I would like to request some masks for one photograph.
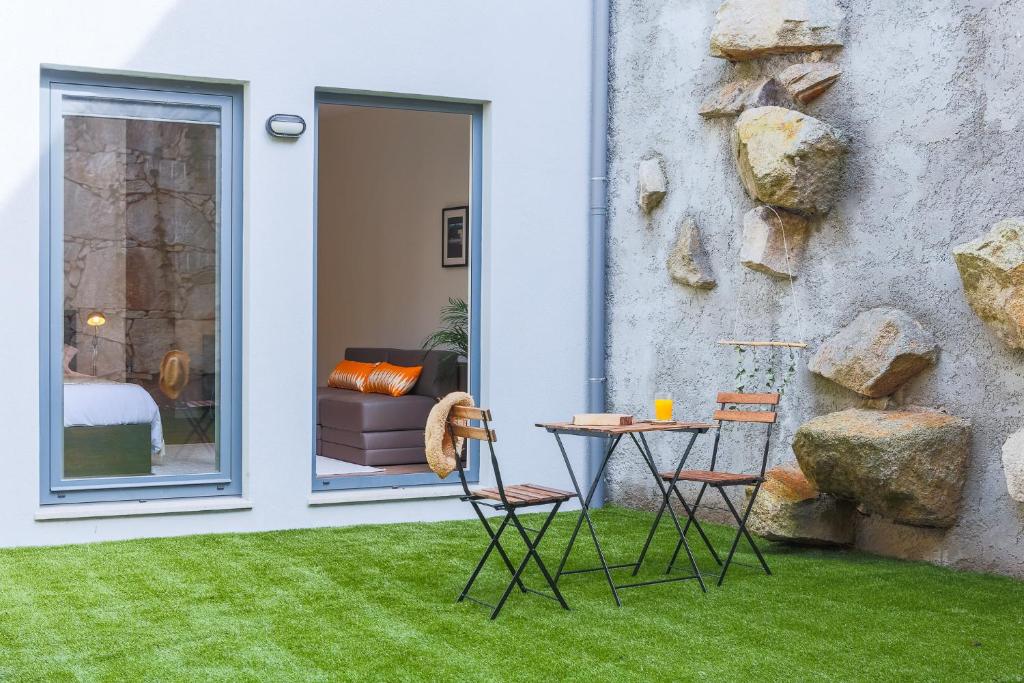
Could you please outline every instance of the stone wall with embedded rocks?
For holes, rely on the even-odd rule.
[[[1024,504],[1010,497],[1003,462],[1003,442],[1024,426],[1024,354],[998,336],[1008,326],[982,320],[971,310],[952,249],[984,237],[998,221],[1024,214],[1024,108],[1020,107],[1018,83],[1024,82],[1024,4],[1010,0],[980,2],[838,1],[845,19],[837,35],[825,29],[799,39],[823,45],[821,53],[780,54],[736,63],[712,55],[711,37],[720,0],[616,0],[613,19],[610,192],[608,396],[612,410],[648,415],[655,391],[672,391],[678,416],[709,417],[716,390],[735,388],[736,351],[716,344],[718,339],[805,339],[809,344],[785,393],[770,465],[794,463],[791,445],[797,428],[814,418],[850,408],[915,406],[936,409],[971,422],[963,500],[949,528],[910,526],[879,515],[860,513],[855,544],[869,550],[1024,578]],[[768,224],[748,231],[759,240],[744,241],[744,217],[757,207],[738,172],[731,140],[739,113],[785,100],[780,85],[799,101],[789,106],[840,132],[846,151],[830,211],[812,219],[792,281],[762,272],[778,269]],[[887,399],[871,399],[806,369],[814,353],[867,310],[894,307],[922,325],[939,349]],[[637,507],[652,507],[656,491],[639,460],[624,447],[609,468],[608,489],[611,501]],[[656,157],[664,171],[666,194],[646,213],[638,203],[639,161]],[[758,467],[754,443],[723,447],[724,467]],[[671,437],[650,440],[659,462],[673,465],[683,440]],[[750,29],[739,20],[713,49],[728,52],[737,33]],[[712,439],[701,440],[693,463],[706,463]],[[1019,447],[1012,441],[1008,457],[1019,482]],[[693,275],[691,252],[697,253],[702,275]],[[699,250],[685,230],[699,227]],[[770,40],[774,29],[767,25],[757,38]]]
[[[157,379],[163,354],[176,347],[190,353],[192,375],[214,372],[215,359],[216,243],[216,129],[204,125],[78,117],[67,118],[65,140],[65,341],[80,349],[72,369],[113,379],[146,382]],[[95,310],[103,312],[108,322],[99,329],[93,358],[94,330],[85,324],[86,315]]]

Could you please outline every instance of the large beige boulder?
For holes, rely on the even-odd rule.
[[[644,213],[649,214],[662,202],[667,192],[667,181],[661,158],[657,156],[643,158],[638,165],[638,204]]]
[[[710,39],[710,55],[737,61],[750,60],[772,54],[815,51],[824,48],[841,46],[840,30],[844,15],[832,0],[725,0],[717,11]]]
[[[797,429],[792,447],[803,472],[818,489],[841,498],[858,501],[868,513],[876,514],[904,524],[938,527],[952,527],[957,517],[967,469],[970,421],[926,408],[909,408],[896,411],[850,409],[814,418]]]
[[[1002,451],[1002,459],[1005,478],[1009,495],[1017,502],[1024,503],[1024,429],[1021,429],[1010,436],[1004,444]]]
[[[828,125],[808,115],[786,108],[770,106],[745,110],[737,119],[732,135],[733,147],[741,181],[751,197],[765,203],[807,214],[825,214],[834,203],[839,186],[846,147],[842,134]]]
[[[972,309],[979,318],[988,325],[1001,340],[1012,348],[1024,349],[1024,217],[1015,217],[996,223],[988,234],[972,242],[955,247],[953,253],[967,299]]]
[[[855,504],[818,491],[795,465],[770,469],[766,474],[766,479],[751,510],[748,526],[752,532],[769,540],[808,545],[851,545],[855,540],[857,512]],[[753,488],[747,488],[748,501]]]
[[[932,334],[905,312],[892,307],[878,307],[860,313],[852,322],[822,344],[807,364],[809,370],[869,398],[878,398],[892,394],[905,382],[936,362],[939,349]]]
[[[758,206],[744,215],[740,255],[740,261],[744,266],[777,278],[795,278],[797,269],[802,259],[810,233],[809,223],[804,217],[784,210],[766,206]]]
[[[675,281],[699,289],[713,289],[717,284],[706,251],[703,246],[699,229],[696,223],[692,217],[685,217],[680,224],[677,240],[667,260],[667,268],[671,278]]]

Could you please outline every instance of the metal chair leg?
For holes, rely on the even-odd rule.
[[[495,539],[495,534],[485,515],[481,511],[479,505],[474,503],[473,507],[476,513],[492,541]],[[499,543],[495,547],[504,563],[510,572],[514,572],[514,566],[504,549]],[[527,589],[520,579],[518,583],[521,592],[527,592]]]
[[[755,486],[751,494],[751,498],[744,513],[741,529],[743,533],[767,575],[771,575],[772,573],[761,551],[751,535],[747,526],[747,522],[753,506],[762,484],[758,482]]]
[[[703,483],[699,492],[695,500],[693,507],[694,513],[699,506],[706,491],[708,487],[708,483]],[[696,522],[695,518],[692,520],[688,520],[684,528],[684,530],[688,531],[691,521]]]
[[[685,535],[680,534],[680,540],[682,545],[691,564],[691,568],[693,571],[703,592],[707,594],[707,588],[692,551],[686,539]]]
[[[199,415],[192,415],[193,408],[185,408],[186,419],[189,424],[189,432],[184,443],[191,443],[191,439],[193,435],[197,436],[201,439],[201,443],[212,443],[209,432],[209,428],[213,423],[213,412],[211,408],[207,407],[201,407],[196,409],[200,411]]]
[[[514,513],[510,513],[512,519],[528,548],[527,552],[528,556],[532,555],[535,562],[552,591],[555,598],[565,610],[569,608],[557,585],[537,551],[540,540],[559,510],[561,503],[557,503],[551,511],[536,536],[531,540],[528,535],[525,528]]]
[[[550,515],[535,537],[532,541],[515,516],[514,510],[510,510],[505,520],[511,519],[519,530],[527,547],[527,551],[523,559],[515,571],[511,580],[493,609],[489,619],[496,619],[516,584],[532,557],[539,561],[536,549],[550,525],[554,515]],[[558,592],[559,602],[567,609],[569,608]],[[542,571],[547,575],[546,569]]]
[[[509,522],[509,516],[506,515],[474,570],[456,602],[462,602],[467,596],[472,586],[493,550],[500,542],[500,537],[507,527]]]
[[[670,572],[678,556],[680,550],[685,547],[691,566],[703,592],[707,592],[706,586],[686,538],[685,533],[682,529],[669,503],[670,492],[666,492],[661,506],[650,531],[641,554],[633,571],[633,575],[636,576],[666,508],[667,508],[675,524],[679,538],[666,572]],[[706,537],[703,538],[717,560],[717,556]],[[688,507],[687,514],[691,514]]]
[[[691,524],[694,525],[705,545],[718,565],[722,566],[722,561],[700,524],[695,515],[708,484],[703,484],[692,508],[686,502],[677,485],[677,481],[671,482],[671,488],[687,514],[687,521],[683,529],[682,536],[686,535]],[[678,556],[679,552],[683,545],[681,538],[677,543],[669,563],[666,569],[666,573],[670,573]]]
[[[673,510],[669,507],[669,511],[675,524],[687,556],[690,562],[693,571],[703,592],[707,594],[707,588],[692,551],[686,539],[686,535],[682,533],[680,526]]]
[[[717,564],[721,565],[722,561],[714,547],[710,541],[696,517],[696,511],[702,499],[704,492],[707,488],[707,484],[703,484],[691,511],[678,488],[676,490],[676,494],[680,502],[688,514],[688,519],[684,529],[684,536],[692,522]]]
[[[741,517],[722,487],[717,487],[727,506],[736,520],[739,526],[727,558],[718,579],[718,586],[722,585],[728,568],[731,562],[741,537],[745,536],[767,575],[771,575],[770,569],[756,544],[746,528],[746,524],[761,484],[757,483],[744,512]]]

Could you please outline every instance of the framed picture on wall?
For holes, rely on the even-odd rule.
[[[467,266],[469,257],[468,206],[446,208],[442,210],[442,267],[460,267]]]

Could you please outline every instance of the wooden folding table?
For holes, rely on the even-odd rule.
[[[706,587],[675,512],[672,507],[668,507],[670,515],[681,537],[693,571],[693,575],[622,584],[614,582],[611,570],[622,568],[638,568],[638,562],[610,564],[606,561],[598,536],[589,513],[589,508],[595,491],[600,482],[609,461],[624,436],[628,436],[636,447],[662,494],[662,500],[668,494],[660,476],[645,435],[652,432],[683,432],[692,435],[683,456],[684,464],[699,434],[716,428],[716,424],[693,422],[641,422],[630,425],[614,426],[585,426],[568,423],[540,423],[536,425],[554,435],[581,506],[581,510],[569,542],[555,576],[556,584],[563,575],[603,571],[616,604],[621,606],[621,601],[618,593],[619,589],[695,579],[706,593]],[[571,435],[606,439],[608,444],[601,462],[586,494],[582,491],[562,440],[562,435]],[[566,570],[565,566],[584,521],[586,522],[596,550],[600,566],[590,568]]]

